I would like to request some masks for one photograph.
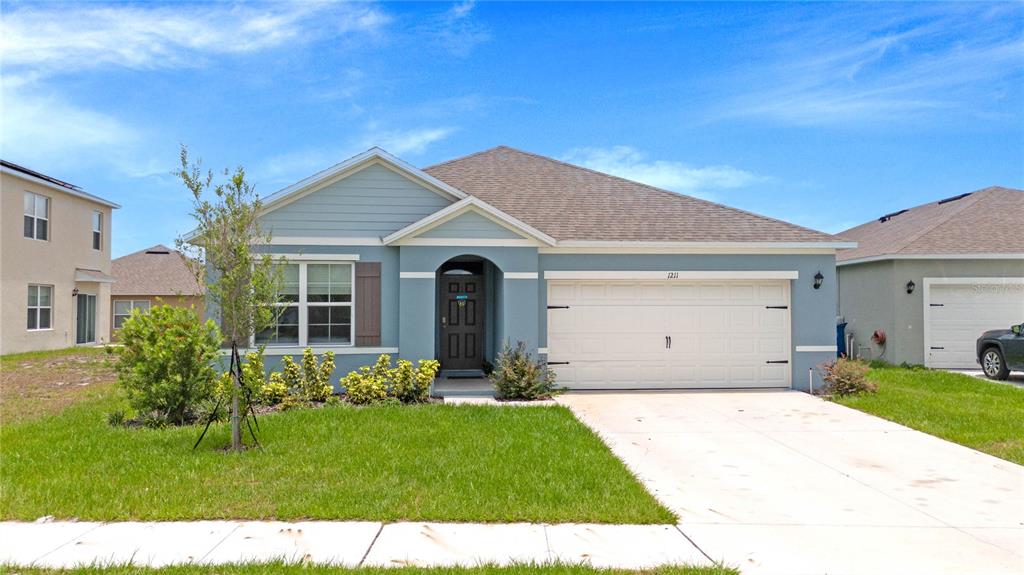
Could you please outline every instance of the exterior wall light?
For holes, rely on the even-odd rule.
[[[906,293],[908,294],[912,294],[915,289],[916,285],[912,280],[907,282],[906,287]]]
[[[73,297],[77,297],[78,294],[79,296],[79,288],[75,287],[72,291],[72,295]]]
[[[815,274],[814,278],[813,289],[819,289],[823,283],[824,277],[820,271]]]

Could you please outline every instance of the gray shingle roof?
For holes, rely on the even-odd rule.
[[[426,168],[425,172],[469,194],[475,196],[559,240],[604,241],[710,242],[838,242],[840,238],[793,224],[646,185],[504,146],[491,149]]]
[[[154,296],[193,295],[200,295],[204,293],[202,286],[198,283],[185,258],[180,252],[162,245],[158,245],[112,260],[111,273],[117,280],[112,286],[112,295],[150,295]]]
[[[1024,190],[1000,187],[990,187],[957,197],[926,204],[871,221],[843,232],[837,235],[858,243],[858,248],[840,251],[836,260],[841,261],[899,255],[988,254],[995,253],[1018,254],[1024,253],[1024,236],[1021,232],[1021,226],[1024,221]]]

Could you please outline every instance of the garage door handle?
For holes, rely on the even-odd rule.
[[[567,365],[571,362],[565,361],[549,361],[548,360],[547,365]]]
[[[671,349],[672,341],[671,336],[667,336],[666,335],[665,340],[666,349]]]
[[[548,310],[555,309],[569,309],[570,307],[571,306],[563,305],[548,305],[547,308]]]
[[[789,309],[789,306],[783,305],[779,306],[765,306],[766,309]]]
[[[770,360],[766,361],[766,364],[787,364],[790,362],[787,360]]]

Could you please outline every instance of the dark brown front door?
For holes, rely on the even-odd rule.
[[[478,275],[440,275],[442,290],[438,313],[441,323],[441,362],[444,369],[454,370],[481,369],[484,331],[483,302],[483,277]]]

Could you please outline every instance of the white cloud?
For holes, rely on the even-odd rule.
[[[50,169],[74,164],[78,155],[86,150],[115,158],[124,153],[127,147],[140,139],[138,132],[112,116],[80,107],[58,95],[39,90],[28,89],[16,82],[10,85],[5,79],[0,85],[0,115],[4,119],[0,133],[0,157]]]
[[[563,157],[565,161],[602,172],[618,176],[668,190],[705,197],[714,197],[710,190],[742,188],[766,179],[735,167],[724,165],[694,167],[677,161],[655,160],[648,160],[645,154],[629,146],[615,146],[610,148],[579,148],[571,150]]]
[[[940,112],[947,118],[955,111],[974,117],[1000,116],[989,112],[991,106],[999,107],[992,96],[1004,88],[1017,85],[1024,70],[1024,44],[1015,25],[1022,13],[1019,5],[992,6],[980,11],[971,6],[941,4],[911,11],[874,5],[869,10],[856,7],[837,11],[832,18],[793,22],[774,31],[778,37],[768,42],[754,68],[737,67],[731,78],[740,93],[722,99],[722,104],[712,118],[753,117],[802,126],[906,121]]]
[[[184,4],[155,7],[46,4],[35,6],[25,5],[6,9],[0,24],[0,49],[5,67],[30,67],[36,71],[56,72],[115,65],[133,69],[150,69],[196,65],[205,55],[250,53],[294,42],[305,42],[324,33],[336,35],[361,32],[376,32],[389,22],[389,17],[375,7],[363,4],[312,2],[295,2],[252,5],[210,5]]]
[[[406,130],[378,131],[371,126],[370,132],[364,141],[368,147],[377,146],[393,154],[400,156],[407,154],[422,154],[430,144],[441,140],[454,133],[455,129],[448,127],[437,127]]]

